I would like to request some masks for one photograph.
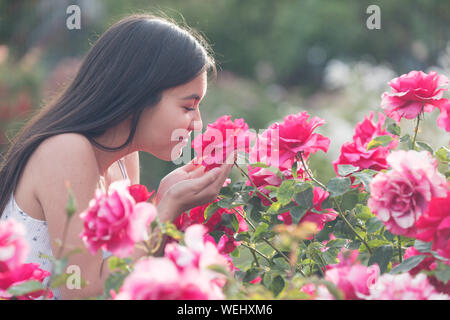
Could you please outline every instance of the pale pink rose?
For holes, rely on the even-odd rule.
[[[411,119],[415,118],[422,112],[431,112],[436,107],[436,103],[441,99],[448,83],[448,79],[444,75],[439,75],[433,71],[427,74],[421,71],[412,71],[390,81],[389,84],[392,89],[391,93],[385,92],[382,96],[381,106],[384,110],[387,116],[399,122],[401,118]]]
[[[24,226],[20,223],[13,219],[9,219],[0,221],[0,272],[5,272],[16,268],[20,265],[24,263],[29,251],[29,247],[27,242],[25,239],[26,231]]]
[[[449,296],[448,295],[436,292],[435,288],[429,283],[425,274],[421,273],[413,277],[408,273],[403,273],[394,275],[386,273],[379,278],[373,286],[371,286],[370,291],[368,295],[360,295],[360,298],[367,300],[448,300]]]
[[[441,99],[439,104],[438,105],[439,111],[440,109],[440,114],[437,119],[437,125],[442,128],[448,132],[450,132],[450,100],[448,99]]]
[[[325,279],[335,284],[344,295],[344,299],[349,300],[359,299],[359,295],[369,295],[369,289],[377,279],[379,274],[379,269],[378,265],[373,265],[368,267],[363,265],[357,260],[358,254],[358,250],[352,250],[342,249],[338,255],[339,263],[334,265],[328,265],[325,274]]]
[[[11,287],[16,286],[28,281],[37,281],[42,283],[45,279],[50,276],[49,272],[40,268],[38,263],[27,263],[26,264],[22,264],[14,268],[5,272],[0,272],[0,299],[9,299],[13,297],[6,291]],[[15,296],[14,299],[25,300],[31,300],[39,298],[45,294],[45,290],[37,290],[37,291],[28,293],[24,295],[20,296]],[[48,293],[48,298],[53,298],[53,293],[50,289]]]
[[[152,204],[144,202],[136,203],[134,199],[129,192],[129,179],[113,182],[110,187],[107,195],[99,189],[96,190],[95,197],[89,204],[89,208],[79,215],[84,222],[84,230],[80,236],[89,250],[93,255],[101,248],[109,251],[119,257],[125,257],[131,255],[134,249],[135,243],[148,239],[147,229],[156,216],[156,209]]]
[[[126,278],[122,287],[115,298],[120,299],[153,300],[157,299],[172,300],[176,299],[187,300],[224,299],[222,291],[225,280],[222,275],[208,268],[213,265],[221,265],[227,268],[231,267],[225,257],[219,253],[214,241],[205,240],[206,228],[201,225],[194,225],[186,229],[184,240],[187,246],[182,246],[176,243],[169,243],[165,249],[165,257],[159,258],[150,257],[140,260],[131,274]]]
[[[427,210],[430,200],[435,197],[444,197],[446,194],[446,178],[437,171],[437,161],[427,152],[406,151],[400,150],[391,153],[387,158],[388,163],[393,169],[385,173],[378,173],[372,181],[370,185],[371,196],[368,201],[368,206],[385,225],[388,230],[392,233],[409,237],[414,237],[417,230],[415,223],[423,214]]]

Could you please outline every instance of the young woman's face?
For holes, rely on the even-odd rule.
[[[137,128],[136,137],[136,142],[138,150],[148,152],[161,159],[167,161],[174,160],[180,156],[183,148],[188,142],[188,138],[193,130],[202,130],[202,122],[199,108],[199,104],[206,93],[207,87],[207,73],[203,72],[188,83],[172,88],[165,90],[162,95],[161,101],[153,107],[146,109],[142,114]]]

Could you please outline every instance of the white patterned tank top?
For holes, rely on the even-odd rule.
[[[25,263],[39,263],[41,269],[51,272],[52,266],[51,262],[48,259],[41,257],[41,253],[47,256],[53,256],[50,237],[48,230],[47,222],[43,220],[39,220],[31,217],[22,210],[20,208],[16,202],[14,197],[14,193],[12,193],[9,201],[6,206],[0,219],[0,220],[4,220],[12,218],[21,223],[25,226],[26,232],[25,238],[29,245],[30,250]],[[122,158],[117,162],[125,180],[129,178],[124,164],[124,158]],[[57,300],[61,299],[61,293],[59,288],[53,290],[54,297],[52,298]],[[97,187],[106,192],[105,182],[102,176]],[[103,251],[103,258],[105,259],[110,256],[109,252]],[[50,277],[47,277],[43,283],[46,287]]]

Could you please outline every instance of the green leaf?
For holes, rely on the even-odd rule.
[[[111,272],[105,282],[104,289],[104,296],[107,298],[111,298],[110,291],[112,290],[116,292],[117,293],[122,285],[128,273],[120,272],[113,272],[112,274]]]
[[[429,253],[431,252],[432,242],[424,242],[419,240],[415,240],[414,247],[420,252],[425,253]]]
[[[307,210],[306,208],[298,206],[295,207],[290,209],[290,213],[292,218],[292,223],[294,224],[298,224],[298,223],[303,217],[306,214]]]
[[[450,162],[450,150],[445,147],[442,147],[438,149],[435,154],[440,161],[445,162]]]
[[[278,214],[278,212],[281,206],[281,202],[277,201],[277,202],[272,203],[270,207],[267,211],[268,214]]]
[[[382,135],[384,136],[380,136],[376,137],[369,142],[367,146],[367,150],[381,146],[386,146],[393,140],[392,136],[388,135]]]
[[[447,285],[450,279],[450,268],[449,266],[442,263],[440,263],[435,274],[437,279]]]
[[[40,282],[39,281],[31,280],[8,288],[7,292],[11,295],[16,296],[21,296],[38,291],[42,290],[46,290],[45,289],[44,285]]]
[[[300,186],[296,184],[294,199],[297,204],[301,207],[307,209],[311,208],[313,205],[313,200],[314,194],[312,186],[309,184],[304,184]]]
[[[401,132],[400,127],[395,123],[390,124],[387,128],[387,131],[392,134],[398,136],[400,136]]]
[[[238,232],[239,228],[239,222],[235,214],[233,213],[229,214],[223,214],[222,217],[222,224],[227,227],[228,227],[234,231],[234,232]]]
[[[232,198],[224,198],[220,199],[217,203],[220,208],[230,208],[232,206],[233,200]]]
[[[293,180],[286,180],[284,181],[283,181],[279,188],[277,192],[277,198],[281,205],[286,205],[291,202],[291,200],[294,194],[294,187],[295,181]]]
[[[246,271],[244,276],[243,278],[243,282],[250,282],[262,274],[263,274],[264,270],[263,269],[259,267],[254,267],[256,268],[251,268]]]
[[[373,252],[373,253],[371,257],[369,258],[368,265],[371,265],[375,263],[379,266],[381,274],[386,272],[387,268],[388,265],[392,257],[393,253],[393,249],[391,245],[384,245],[379,247]]]
[[[353,173],[359,170],[359,167],[356,167],[352,165],[348,165],[346,164],[344,165],[339,165],[337,166],[338,170],[338,174],[343,177],[344,177]]]
[[[430,153],[432,156],[434,152],[431,146],[428,144],[424,142],[422,142],[416,141],[416,146],[417,144],[420,148],[420,149],[430,152]]]
[[[219,206],[217,202],[213,202],[206,208],[204,214],[205,222],[207,222],[212,215],[219,209]]]
[[[356,210],[356,217],[360,219],[365,222],[369,219],[376,216],[372,213],[368,206],[357,204],[355,208]]]
[[[383,227],[383,223],[375,217],[368,219],[366,222],[367,233],[374,233],[381,229]]]
[[[351,185],[351,181],[349,178],[345,177],[337,177],[339,178],[334,178],[330,180],[327,186],[327,189],[330,193],[330,197],[336,197],[344,194],[349,190]]]
[[[372,176],[366,172],[362,171],[363,172],[356,172],[352,175],[355,179],[353,185],[357,185],[361,183],[363,184],[365,190],[368,192],[370,191],[370,185],[372,178]]]
[[[235,237],[235,240],[238,241],[249,241],[251,237],[250,236],[249,232],[245,231],[245,232],[238,233]]]
[[[410,135],[408,134],[406,134],[400,138],[400,142],[410,142]]]
[[[425,255],[415,255],[417,256],[413,256],[406,259],[400,264],[393,268],[390,273],[393,274],[404,272],[406,272],[414,268],[422,262],[426,257]]]
[[[128,258],[124,259],[119,258],[115,256],[111,256],[108,260],[108,265],[110,270],[112,271],[116,269],[119,269],[123,271],[127,271],[128,270],[127,268],[130,263],[131,263],[131,259]]]
[[[341,207],[342,210],[344,211],[348,210],[352,210],[358,202],[359,200],[359,193],[358,189],[354,189],[342,196]]]
[[[269,225],[265,223],[262,223],[257,226],[253,235],[253,238],[256,240],[260,238],[260,237],[264,237],[264,236],[266,232],[267,234]]]
[[[284,279],[279,275],[273,279],[273,280],[271,284],[271,290],[274,294],[275,297],[284,289],[285,283]]]

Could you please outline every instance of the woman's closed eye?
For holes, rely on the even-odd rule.
[[[190,111],[195,111],[195,108],[193,107],[184,107],[185,110]]]

